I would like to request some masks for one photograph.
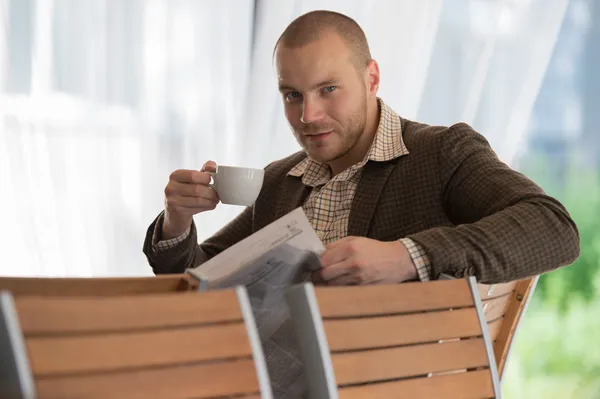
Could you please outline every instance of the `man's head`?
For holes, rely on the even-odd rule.
[[[349,17],[331,11],[313,11],[299,17],[289,25],[278,40],[274,51],[279,87],[283,98],[286,117],[299,143],[311,158],[328,164],[334,169],[343,169],[361,160],[370,145],[377,126],[377,101],[376,96],[379,84],[379,71],[376,62],[372,60],[365,34],[357,23]]]

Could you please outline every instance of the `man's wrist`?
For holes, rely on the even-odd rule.
[[[415,278],[417,278],[421,281],[427,281],[431,280],[431,262],[428,256],[423,247],[418,244],[411,239],[407,238],[403,238],[399,240],[406,248],[412,261],[414,267],[416,272]]]
[[[173,239],[179,237],[188,232],[192,223],[192,217],[175,217],[165,212],[163,219],[161,231],[161,240],[168,240]]]
[[[158,253],[167,251],[178,246],[186,240],[189,236],[191,232],[192,228],[191,224],[183,233],[175,237],[171,238],[165,238],[163,232],[164,216],[164,212],[158,219],[153,231],[152,240],[152,247],[154,252]]]

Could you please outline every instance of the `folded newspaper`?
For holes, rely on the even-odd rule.
[[[302,208],[300,207],[272,223],[202,264],[186,271],[211,289],[229,288],[239,285],[246,286],[264,351],[275,398],[300,398],[304,396],[306,387],[299,352],[285,299],[286,289],[291,285],[309,280],[311,273],[321,267],[319,255],[326,249],[312,227]]]

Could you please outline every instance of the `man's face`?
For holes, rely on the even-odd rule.
[[[357,143],[365,128],[367,116],[367,88],[363,74],[357,70],[346,43],[336,33],[330,33],[319,39],[299,48],[288,48],[281,46],[277,49],[276,64],[279,87],[283,98],[286,117],[298,142],[306,152],[310,158],[320,162],[329,162],[339,159],[348,153]]]

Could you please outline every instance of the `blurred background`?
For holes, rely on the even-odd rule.
[[[364,29],[382,72],[380,96],[403,117],[431,124],[469,123],[487,137],[502,160],[534,180],[566,205],[580,228],[582,253],[576,265],[542,276],[517,337],[504,381],[506,398],[600,398],[600,187],[600,0],[589,0],[221,0],[0,0],[0,276],[135,276],[152,274],[141,251],[146,228],[163,207],[163,190],[171,171],[178,168],[199,168],[208,158],[224,164],[260,167],[299,149],[284,119],[271,60],[273,45],[287,24],[302,13],[316,9],[338,10],[356,19]],[[223,205],[197,219],[200,239],[207,237],[242,210],[237,207]]]

